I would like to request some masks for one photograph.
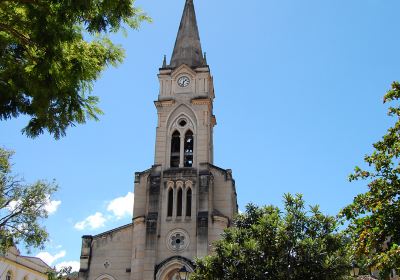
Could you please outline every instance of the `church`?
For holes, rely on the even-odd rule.
[[[186,0],[184,9],[175,44],[169,65],[165,57],[158,74],[160,89],[155,105],[158,116],[156,131],[154,164],[150,169],[135,173],[134,186],[134,206],[132,223],[94,236],[82,236],[79,280],[172,280],[179,279],[178,272],[183,268],[190,272],[194,270],[194,259],[204,257],[212,252],[212,243],[220,238],[222,232],[229,226],[238,210],[235,183],[230,169],[224,169],[213,164],[213,130],[217,123],[213,111],[213,101],[215,96],[212,76],[205,55],[202,51],[193,0]]]

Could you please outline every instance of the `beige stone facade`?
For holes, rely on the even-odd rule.
[[[158,74],[160,89],[155,105],[158,116],[156,133],[154,165],[150,169],[135,174],[134,190],[135,196],[132,224],[95,236],[84,236],[82,242],[80,280],[163,280],[176,279],[176,272],[184,266],[189,270],[194,270],[193,259],[211,254],[213,242],[219,239],[224,229],[230,226],[232,219],[237,212],[237,195],[231,170],[223,169],[213,165],[213,130],[216,124],[216,119],[213,113],[214,90],[213,81],[206,59],[202,52],[194,8],[193,0],[186,0],[183,14],[170,64],[164,63]]]

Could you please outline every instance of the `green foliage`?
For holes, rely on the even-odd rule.
[[[342,211],[342,215],[346,217],[350,222],[349,230],[352,234],[354,245],[354,251],[357,257],[367,259],[367,266],[376,268],[382,272],[382,276],[388,276],[391,269],[395,269],[400,270],[400,180],[400,164],[399,160],[400,152],[400,108],[399,104],[400,92],[400,85],[397,81],[392,84],[392,89],[388,91],[384,98],[385,103],[389,102],[393,105],[388,109],[388,115],[396,119],[395,124],[389,128],[387,132],[382,139],[373,145],[374,149],[373,154],[365,156],[365,161],[370,167],[366,170],[356,167],[354,174],[350,175],[350,181],[357,180],[364,180],[368,181],[368,191],[355,197],[353,203],[349,205]]]
[[[72,272],[72,267],[70,266],[66,267],[63,267],[59,270],[58,271],[54,269],[54,270],[47,271],[46,276],[47,274],[48,279],[46,280],[60,280],[77,279],[78,277],[77,273],[76,272]]]
[[[28,247],[41,247],[47,239],[48,235],[44,227],[40,225],[40,220],[47,217],[48,214],[45,206],[49,203],[51,195],[56,191],[57,187],[54,183],[49,183],[42,181],[38,181],[33,184],[25,184],[23,180],[12,174],[11,163],[10,161],[13,153],[4,149],[0,148],[0,252],[5,252],[10,246],[21,241]]]
[[[22,131],[29,137],[35,137],[41,134],[46,130],[57,139],[65,135],[67,127],[77,124],[85,123],[87,119],[97,120],[102,111],[97,106],[99,99],[95,96],[90,95],[93,83],[107,66],[111,65],[115,66],[123,60],[124,54],[122,48],[113,44],[105,35],[110,33],[117,32],[125,26],[136,29],[143,20],[151,20],[134,5],[134,0],[0,0],[0,121],[24,115],[30,116],[30,121]],[[85,40],[84,35],[94,39],[90,41]]]
[[[249,203],[244,214],[238,215],[234,223],[234,227],[226,229],[223,235],[223,239],[215,243],[214,254],[197,261],[197,267],[195,273],[191,276],[190,280],[226,280],[231,279],[265,280],[272,279],[276,280],[303,279],[332,280],[347,279],[350,261],[347,252],[347,240],[344,235],[338,232],[338,223],[335,217],[322,214],[317,206],[311,207],[309,211],[305,210],[304,201],[301,195],[293,196],[289,194],[284,195],[285,211],[281,212],[279,208],[272,206],[259,208]]]

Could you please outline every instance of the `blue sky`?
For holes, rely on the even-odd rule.
[[[382,102],[384,94],[393,80],[400,80],[399,31],[398,14],[400,2],[396,0],[252,0],[248,1],[198,0],[195,3],[203,50],[207,52],[208,63],[214,76],[216,96],[214,109],[218,124],[215,130],[215,164],[224,168],[231,168],[236,180],[239,206],[242,210],[247,203],[281,205],[283,193],[303,193],[308,204],[319,204],[324,212],[334,214],[351,201],[354,195],[365,190],[365,183],[348,183],[347,177],[356,165],[362,165],[363,156],[372,150],[372,144],[382,136],[393,120],[386,116],[386,107]],[[157,98],[158,86],[157,74],[164,54],[170,59],[183,7],[184,0],[138,0],[137,2],[155,21],[151,24],[144,24],[139,31],[129,31],[128,37],[116,36],[112,38],[126,49],[126,59],[122,65],[105,71],[94,87],[94,94],[101,98],[101,107],[105,113],[100,120],[69,129],[66,138],[56,141],[46,134],[32,141],[19,133],[27,119],[21,118],[0,123],[0,145],[16,151],[14,169],[28,181],[39,179],[57,180],[60,189],[54,198],[54,213],[44,222],[52,238],[42,252],[34,250],[32,254],[41,256],[53,265],[79,261],[81,235],[99,233],[130,222],[134,172],[145,170],[153,164],[155,139],[156,113],[153,102]]]

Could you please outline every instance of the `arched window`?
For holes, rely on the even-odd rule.
[[[172,217],[173,211],[173,189],[171,189],[173,188],[169,189],[168,194],[168,206],[167,215],[168,217]]]
[[[177,200],[177,216],[180,217],[182,216],[182,210],[183,202],[182,204],[183,196],[182,188],[180,188],[178,189]]]
[[[193,165],[193,158],[194,140],[192,131],[188,130],[185,135],[184,148],[184,167],[192,167]]]
[[[192,200],[192,192],[191,188],[189,188],[187,189],[186,198],[186,217],[191,217]]]
[[[172,134],[171,143],[171,159],[170,166],[173,167],[179,167],[180,159],[180,133],[177,131],[176,131]]]
[[[5,280],[12,280],[12,272],[10,271],[8,271],[6,275],[6,276]]]

